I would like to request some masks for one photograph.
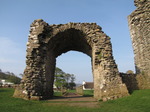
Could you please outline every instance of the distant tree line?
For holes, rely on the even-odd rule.
[[[3,72],[0,68],[0,79],[3,79],[7,81],[11,82],[15,84],[19,84],[21,80],[21,78],[20,78],[13,73],[11,72]]]
[[[74,89],[72,88],[76,86],[76,85],[74,81],[75,81],[75,77],[74,74],[65,73],[64,71],[57,67],[56,66],[55,73],[55,78],[54,76],[55,80],[54,78],[54,83],[57,88],[57,89],[61,89],[62,87],[68,89]]]
[[[63,86],[63,88],[72,89],[76,86],[75,82],[75,78],[74,74],[65,73],[64,71],[57,67],[56,66],[55,72],[54,83],[57,88],[57,89],[61,89]],[[0,79],[3,79],[7,81],[11,82],[15,84],[20,84],[21,78],[15,75],[14,73],[10,72],[3,72],[0,68]],[[22,77],[22,74],[19,75]]]

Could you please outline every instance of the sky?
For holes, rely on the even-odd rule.
[[[23,73],[26,65],[25,63],[26,57],[26,44],[28,40],[28,36],[31,23],[36,19],[42,19],[49,24],[65,24],[69,22],[81,22],[96,23],[101,26],[103,31],[111,38],[113,53],[114,58],[118,66],[119,72],[126,72],[127,70],[131,70],[135,71],[134,62],[134,57],[132,45],[129,32],[127,16],[131,14],[136,8],[134,5],[134,0],[0,0],[0,69],[5,72],[8,71],[12,72],[19,76],[20,73]],[[85,54],[78,52],[70,51],[64,54],[63,54],[57,58],[57,62],[56,66],[62,69],[65,73],[75,74],[77,84],[78,83],[82,83],[82,81],[93,81],[92,71],[91,66],[91,59]]]

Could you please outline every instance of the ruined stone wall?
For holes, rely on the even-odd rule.
[[[129,92],[130,93],[131,93],[135,90],[144,89],[150,89],[150,78],[143,74],[144,75],[140,74],[132,74],[120,73],[120,75],[122,78],[123,83],[125,83]]]
[[[56,62],[56,58],[62,54],[67,52],[71,50],[78,51],[86,54],[91,57],[92,69],[93,73],[94,85],[94,97],[97,99],[101,99],[105,101],[107,100],[114,99],[129,95],[126,86],[122,82],[121,78],[119,75],[118,69],[112,54],[112,46],[110,41],[110,37],[107,36],[102,30],[102,28],[95,23],[71,23],[55,25],[50,25],[42,20],[38,19],[33,22],[30,27],[30,32],[27,45],[26,67],[23,78],[20,85],[16,90],[13,97],[20,97],[26,99],[47,99],[53,97],[53,91],[54,73]]]
[[[136,74],[132,74],[120,73],[120,75],[122,78],[123,83],[125,83],[129,92],[130,93],[131,93],[135,90],[138,90],[139,89],[138,84],[138,82],[136,78],[137,75]]]
[[[135,6],[137,6],[137,9],[132,13],[128,16],[128,20],[130,31],[130,33],[132,41],[134,52],[135,57],[135,61],[136,73],[139,74],[143,74],[148,76],[149,78],[150,76],[150,0],[134,0]]]
[[[82,86],[76,87],[76,93],[81,94],[79,95],[84,95],[83,86],[84,85],[80,85]]]

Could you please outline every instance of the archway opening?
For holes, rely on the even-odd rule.
[[[66,74],[70,74],[74,76],[75,78],[75,80],[72,85],[71,81],[72,82],[71,78],[68,80],[64,82],[59,81],[56,81],[56,76],[55,76],[55,79],[54,84],[60,84],[60,83],[65,84],[66,82],[71,85],[70,86],[68,89],[67,86],[68,85],[64,85],[65,97],[75,98],[81,95],[82,94],[84,96],[93,96],[94,92],[94,86],[92,70],[91,63],[91,58],[85,54],[80,52],[72,51],[70,51],[66,53],[61,55],[62,56],[57,57],[57,61],[56,66],[65,72],[64,77]],[[63,91],[58,90],[56,86],[56,85],[55,86],[55,93],[62,93]],[[75,84],[74,87],[71,87],[74,83]],[[60,77],[58,78],[65,79],[65,76],[64,78]],[[57,75],[56,74],[57,72],[54,74]],[[56,95],[58,95],[57,94],[53,94]],[[80,100],[82,100],[81,98]]]
[[[48,89],[46,89],[50,92],[50,96],[54,95],[53,94],[54,77],[56,65],[56,58],[62,54],[67,52],[70,51],[78,51],[83,53],[87,55],[91,58],[92,56],[92,48],[88,43],[86,39],[86,36],[82,31],[71,28],[71,29],[66,30],[62,32],[60,32],[50,39],[49,43],[48,44],[48,50],[49,52],[47,54],[46,71],[46,77],[47,81],[46,84]]]
[[[78,84],[82,84],[83,81],[92,82],[93,82],[92,67],[91,62],[91,58],[87,55],[83,53],[75,51],[70,51],[66,53],[65,53],[60,56],[57,57],[56,62],[56,67],[57,67],[61,68],[64,72],[74,74],[76,78],[75,82]]]

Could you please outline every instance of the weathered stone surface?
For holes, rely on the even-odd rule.
[[[120,73],[120,75],[122,78],[123,83],[125,83],[129,92],[131,93],[135,90],[144,89],[150,89],[150,77],[146,76],[148,75],[136,74],[130,74]]]
[[[128,16],[128,20],[130,31],[130,33],[132,41],[133,49],[134,49],[135,61],[136,74],[139,74],[135,76],[136,81],[139,89],[150,89],[150,0],[134,0],[135,4],[136,7],[137,5],[137,9]],[[130,76],[131,79],[129,79],[130,81],[133,77]]]
[[[56,62],[56,58],[62,54],[71,50],[79,51],[84,53],[91,57],[92,62],[92,68],[94,80],[94,98],[99,99],[109,100],[114,99],[128,95],[128,91],[126,87],[122,82],[122,80],[119,74],[117,66],[113,58],[112,51],[112,46],[110,41],[110,37],[107,36],[102,30],[102,28],[95,23],[73,23],[54,25],[49,25],[45,22],[40,19],[34,21],[31,25],[30,32],[27,45],[27,54],[26,67],[20,88],[22,88],[22,92],[18,93],[24,95],[13,94],[17,97],[25,97],[29,99],[45,99],[53,97],[53,91],[54,73]]]
[[[132,41],[135,57],[135,61],[136,71],[137,74],[147,74],[150,78],[150,0],[135,0],[135,4],[137,7],[137,8],[132,14],[128,16],[128,20],[130,31],[130,33]]]
[[[134,0],[135,6],[139,7],[146,3],[146,2],[150,2],[150,0]]]

